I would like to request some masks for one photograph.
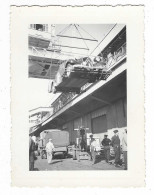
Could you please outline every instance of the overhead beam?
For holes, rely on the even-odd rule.
[[[98,42],[98,40],[94,39],[90,39],[86,38],[76,37],[63,35],[56,35],[59,37],[70,38],[74,39],[78,39],[90,41],[94,41]]]
[[[82,113],[69,109],[71,110],[68,110],[76,114],[81,115]]]
[[[53,44],[53,46],[57,46],[70,48],[79,49],[88,50],[89,52],[89,48],[76,47],[69,46],[65,45]]]
[[[60,121],[66,122],[63,118],[59,117],[57,117],[55,118],[62,120]]]
[[[102,99],[99,98],[93,95],[90,95],[91,98],[100,102],[111,105],[111,103]]]

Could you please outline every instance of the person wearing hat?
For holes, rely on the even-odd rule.
[[[108,135],[104,135],[104,139],[102,140],[102,144],[104,147],[104,153],[106,162],[108,163],[110,159],[110,143],[111,141],[108,137],[107,139]]]
[[[50,138],[48,143],[46,145],[47,161],[49,165],[52,161],[53,154],[54,146],[52,142],[52,139]]]
[[[118,134],[118,130],[114,130],[113,133],[114,131],[114,135],[111,140],[111,145],[113,146],[115,154],[115,165],[116,167],[121,166],[120,155],[120,139]]]
[[[90,153],[91,159],[93,162],[93,164],[95,164],[96,158],[96,140],[94,139],[92,133],[90,136]]]

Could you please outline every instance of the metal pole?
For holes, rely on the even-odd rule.
[[[62,35],[56,35],[59,37],[69,38],[76,39],[80,39],[90,41],[94,41],[98,42],[98,40],[85,38],[77,37],[70,36]]]
[[[55,46],[65,47],[70,48],[81,49],[86,50],[90,50],[87,48],[75,47],[65,45],[53,44]]]

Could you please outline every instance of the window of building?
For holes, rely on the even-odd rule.
[[[43,25],[41,24],[36,24],[36,30],[40,30],[43,31],[44,29],[43,30]]]
[[[48,32],[48,24],[30,24],[30,28],[36,30],[40,31],[44,31]]]
[[[101,116],[94,118],[93,118],[91,122],[92,122],[92,133],[94,133],[94,134],[107,132],[107,122],[106,115],[101,115]]]

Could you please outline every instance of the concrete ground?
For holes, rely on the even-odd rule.
[[[42,159],[40,158],[42,157],[38,156],[34,166],[36,171],[47,171],[54,170],[58,171],[63,170],[99,170],[122,170],[125,168],[123,167],[116,167],[112,164],[110,164],[106,163],[104,159],[101,156],[97,156],[96,162],[93,166],[92,164],[92,161],[84,159],[81,159],[80,162],[77,160],[73,160],[71,153],[70,155],[69,153],[68,158],[64,159],[62,154],[57,154],[59,155],[55,155],[54,159],[53,159],[51,164],[49,164],[47,163],[47,159]]]

